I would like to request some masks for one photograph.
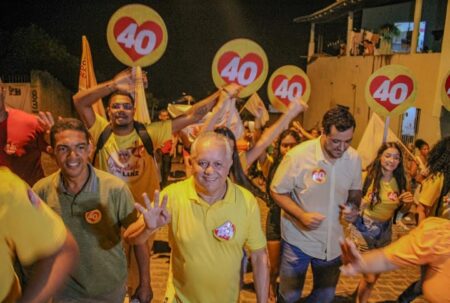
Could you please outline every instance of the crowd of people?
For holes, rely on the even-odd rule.
[[[112,302],[123,303],[127,294],[137,302],[152,302],[150,255],[155,232],[164,226],[168,226],[171,255],[165,302],[237,302],[247,261],[251,262],[257,302],[298,302],[303,296],[306,303],[332,302],[341,273],[350,275],[363,274],[354,294],[354,302],[367,302],[381,272],[412,264],[422,266],[422,276],[399,296],[399,302],[410,302],[422,293],[431,302],[449,302],[450,262],[450,137],[444,137],[431,148],[424,140],[416,140],[417,156],[408,158],[397,142],[383,142],[369,167],[362,167],[358,152],[350,146],[356,126],[355,119],[347,109],[338,106],[327,110],[319,127],[307,131],[295,118],[301,113],[307,112],[308,106],[299,98],[292,102],[286,112],[264,130],[260,124],[248,131],[246,148],[240,148],[235,133],[226,126],[214,127],[224,107],[237,96],[241,88],[234,84],[229,85],[193,105],[186,113],[174,118],[164,109],[159,114],[159,121],[145,124],[135,121],[134,85],[137,80],[130,70],[125,70],[110,80],[74,94],[73,101],[80,118],[60,118],[55,121],[49,112],[35,116],[6,106],[4,85],[0,93],[0,234],[0,302]],[[189,175],[180,182],[169,182],[170,168],[181,130],[201,120],[205,122],[193,140],[187,142]],[[392,244],[392,226],[402,214],[416,213],[419,226]],[[40,157],[42,152],[51,154],[59,169],[45,177]],[[98,99],[108,97],[107,119],[95,113],[93,106]],[[306,297],[302,292],[309,266],[313,273],[313,289]],[[269,209],[264,231],[258,200],[264,201]]]

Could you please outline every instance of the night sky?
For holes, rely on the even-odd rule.
[[[183,92],[191,95],[198,99],[215,90],[211,75],[211,65],[216,51],[227,41],[237,38],[246,38],[254,40],[265,50],[269,61],[269,74],[266,81],[258,92],[265,98],[267,81],[273,71],[282,65],[291,64],[305,68],[307,49],[309,37],[309,24],[295,24],[292,19],[312,12],[334,2],[333,0],[314,1],[310,0],[257,0],[253,1],[237,0],[195,0],[123,1],[116,0],[106,1],[53,1],[17,1],[2,1],[0,8],[1,13],[0,28],[9,31],[22,26],[27,26],[32,23],[37,25],[65,45],[69,53],[77,57],[81,56],[81,36],[86,35],[90,43],[95,69],[99,81],[107,80],[126,67],[115,58],[109,49],[106,39],[106,30],[109,19],[114,12],[125,4],[136,3],[147,5],[157,11],[164,20],[168,31],[168,43],[166,51],[159,61],[145,69],[149,76],[149,89],[157,98],[169,101],[179,98]]]

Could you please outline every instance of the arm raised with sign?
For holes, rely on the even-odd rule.
[[[258,158],[280,133],[287,128],[291,120],[295,118],[298,114],[307,110],[308,106],[301,98],[297,98],[290,103],[288,108],[286,112],[282,114],[280,118],[273,124],[263,132],[261,136],[252,149],[246,152],[246,156],[248,167],[244,168],[244,170],[248,169],[254,161],[256,161]]]
[[[73,97],[75,107],[82,120],[89,129],[95,123],[95,113],[93,109],[94,103],[99,99],[107,96],[115,92],[122,92],[130,94],[134,94],[135,84],[136,82],[135,73],[133,73],[131,67],[119,73],[111,80],[101,83],[86,90],[78,91]],[[143,72],[144,82],[145,84],[148,80]]]

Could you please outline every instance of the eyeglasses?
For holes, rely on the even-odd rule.
[[[118,109],[123,108],[125,110],[131,110],[135,107],[134,106],[132,103],[114,103],[110,105],[111,108],[115,110],[120,110]]]

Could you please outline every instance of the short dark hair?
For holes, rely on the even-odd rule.
[[[56,134],[66,130],[72,130],[81,132],[85,134],[86,140],[88,142],[89,142],[90,136],[89,132],[85,125],[84,126],[83,122],[77,119],[73,118],[65,118],[61,119],[57,119],[59,120],[51,127],[50,132],[50,143],[53,148],[55,147],[55,138]]]
[[[128,97],[133,105],[135,104],[135,101],[133,97],[130,93],[119,91],[117,91],[113,93],[109,96],[108,102],[108,106],[109,106],[113,97],[118,96],[123,96]]]
[[[427,145],[425,146],[429,146],[429,145],[425,140],[421,139],[416,139],[418,140],[415,140],[414,144],[416,148],[421,149],[423,146]]]
[[[356,125],[353,115],[346,109],[338,106],[331,109],[326,112],[323,117],[322,122],[322,126],[325,134],[330,134],[333,124],[339,132],[343,132],[351,128],[355,129]]]

